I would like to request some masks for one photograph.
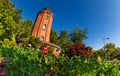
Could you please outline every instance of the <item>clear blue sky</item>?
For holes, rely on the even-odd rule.
[[[54,19],[53,21],[52,28],[59,32],[61,30],[66,30],[70,32],[74,29],[72,28],[78,27],[83,28],[81,29],[88,28],[88,33],[87,35],[88,37],[89,38],[84,41],[85,42],[87,46],[91,46],[94,49],[102,48],[103,46],[103,37],[107,38],[108,37],[111,39],[107,40],[106,39],[106,43],[111,42],[115,43],[117,47],[120,47],[120,0],[12,0],[12,2],[15,2],[17,8],[21,8],[23,9],[23,13],[22,14],[24,18],[25,19],[29,19],[33,21],[34,23],[37,14],[38,12],[39,11],[45,7],[49,7],[51,8],[54,15]]]

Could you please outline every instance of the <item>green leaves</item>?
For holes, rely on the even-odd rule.
[[[2,27],[2,29],[0,29],[1,32],[3,30],[4,31],[3,34],[0,36],[2,41],[5,37],[6,38],[12,41],[15,41],[15,37],[16,31],[15,31],[17,27],[16,24],[17,26],[17,22],[15,21],[18,21],[14,18],[17,17],[18,13],[17,15],[18,12],[15,11],[18,11],[14,9],[13,4],[9,1],[11,0],[1,0],[0,2],[1,4],[0,9],[1,7],[0,13],[0,17],[1,15],[0,20],[0,27]],[[14,16],[15,15],[17,16]]]
[[[87,38],[86,34],[87,36],[87,29],[82,30],[81,28],[77,28],[73,29],[74,30],[70,33],[66,32],[68,31],[62,30],[61,29],[59,36],[58,35],[56,31],[52,29],[51,31],[51,35],[50,40],[51,42],[56,44],[60,46],[62,49],[63,50],[67,50],[68,46],[78,43],[83,43],[83,40]],[[65,53],[65,51],[62,51],[62,53]]]
[[[97,71],[96,75],[99,76],[113,76],[120,75],[120,73],[118,65],[114,64],[110,61],[102,61],[104,62],[100,62],[97,67]]]
[[[87,38],[86,33],[87,35],[87,29],[82,30],[81,28],[75,28],[70,35],[70,40],[74,43],[83,43],[83,40]]]
[[[116,56],[119,55],[120,51],[120,48],[114,46],[116,45],[113,43],[108,43],[104,46],[105,50],[103,49],[102,48],[94,52],[93,56],[94,54],[94,57],[98,58],[97,57],[99,56],[103,59],[105,59],[105,57],[109,60],[116,59],[114,58],[118,59],[120,58]]]
[[[10,47],[6,48],[8,47],[4,48],[0,47],[0,49],[2,49],[2,51],[0,51],[0,53],[2,53],[4,57],[6,57],[8,60],[8,64],[6,68],[5,69],[9,75],[16,75],[16,74],[20,76],[22,75],[22,76],[30,74],[35,74],[36,76],[36,72],[38,74],[40,69],[39,68],[41,67],[38,67],[39,59],[41,58],[42,54],[42,52],[40,51],[33,51],[32,49],[26,48],[14,48],[16,47],[12,48],[8,48]]]
[[[56,44],[58,42],[57,38],[58,40],[58,35],[56,31],[53,29],[51,29],[50,40],[51,42]]]
[[[15,8],[15,3],[13,3],[9,0],[0,0],[0,40],[3,41],[5,39],[9,39],[9,41],[14,41],[15,43],[16,39],[16,38],[25,37],[30,37],[30,35],[32,27],[32,22],[31,20],[27,20],[23,21],[25,20],[22,21],[22,15],[21,17],[22,9]]]
[[[20,76],[26,76],[24,75],[30,76],[34,76],[34,75],[38,76],[42,76],[49,73],[53,76],[67,76],[65,75],[72,76],[105,76],[114,76],[118,75],[119,76],[120,74],[119,68],[117,64],[119,63],[115,61],[103,61],[99,62],[89,57],[90,58],[86,57],[74,56],[70,58],[65,55],[62,55],[57,58],[55,58],[52,54],[48,53],[49,54],[44,56],[42,53],[42,51],[33,50],[28,48],[24,48],[12,47],[14,48],[6,47],[0,47],[0,55],[3,57],[7,58],[8,62],[7,66],[5,67],[5,71],[11,76],[19,75]]]

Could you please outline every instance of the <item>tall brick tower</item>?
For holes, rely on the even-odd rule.
[[[45,8],[39,12],[33,27],[32,32],[32,36],[39,38],[40,38],[41,41],[45,42],[49,42],[50,40],[50,35],[53,18],[53,15],[50,8]]]

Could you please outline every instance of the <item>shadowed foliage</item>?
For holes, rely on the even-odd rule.
[[[72,45],[68,47],[68,51],[65,53],[70,57],[71,57],[75,55],[78,56],[91,56],[92,54],[92,48],[91,47],[87,47],[83,44],[75,44],[73,45]]]

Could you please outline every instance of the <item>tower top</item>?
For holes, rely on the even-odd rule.
[[[47,7],[42,10],[46,10],[52,12],[50,8],[48,7]]]
[[[41,13],[45,13],[45,12],[49,14],[52,14],[52,12],[50,8],[48,7],[44,8],[38,12]]]
[[[50,8],[49,7],[45,7],[47,8],[42,8],[44,9],[40,10],[38,14],[40,13],[44,13],[51,14],[53,18],[54,16]]]

